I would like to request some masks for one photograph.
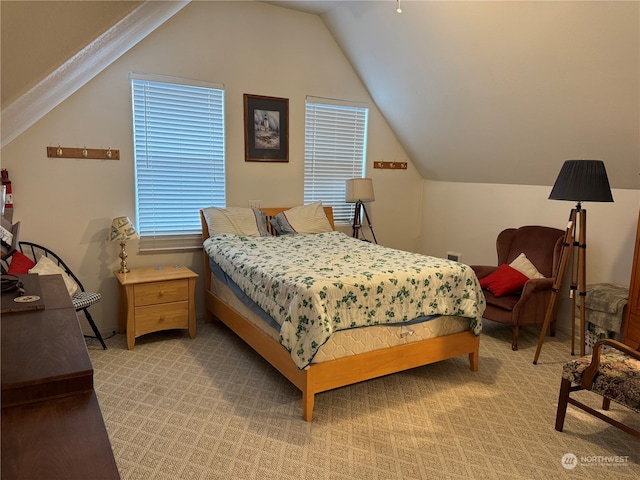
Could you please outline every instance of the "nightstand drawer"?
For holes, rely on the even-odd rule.
[[[188,280],[178,280],[158,282],[136,285],[134,288],[134,304],[136,307],[148,305],[153,305],[163,303],[182,301],[187,301],[189,297]]]
[[[189,324],[189,304],[187,300],[181,302],[167,303],[163,304],[138,307],[135,308],[135,336],[137,336],[156,331],[168,329],[175,329],[188,328]]]

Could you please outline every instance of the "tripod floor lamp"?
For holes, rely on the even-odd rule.
[[[581,357],[585,352],[585,323],[586,271],[586,210],[581,206],[582,201],[601,202],[613,202],[612,196],[604,163],[599,160],[567,160],[563,165],[548,199],[576,201],[576,205],[571,211],[567,226],[560,259],[555,277],[551,296],[540,335],[533,363],[537,363],[547,330],[555,312],[556,301],[562,287],[564,276],[574,251],[577,250],[577,261],[573,260],[572,276],[570,290],[570,296],[572,300],[572,339],[571,354],[574,355],[576,302],[579,302],[580,316],[580,351]]]
[[[352,236],[359,239],[361,234],[363,239],[366,239],[362,231],[362,219],[361,214],[363,212],[375,243],[377,244],[377,240],[366,209],[365,203],[371,202],[375,200],[372,179],[368,178],[353,178],[346,181],[346,190],[345,201],[348,203],[355,203],[355,207],[352,230]]]

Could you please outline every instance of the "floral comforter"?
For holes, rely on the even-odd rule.
[[[254,237],[225,234],[214,235],[204,242],[205,251],[240,288],[281,326],[280,342],[291,354],[293,361],[301,369],[310,364],[319,348],[327,341],[333,332],[345,329],[375,325],[404,323],[420,316],[439,315],[456,315],[470,318],[470,329],[477,335],[481,332],[485,300],[476,276],[470,267],[453,261],[393,249],[358,240],[338,231],[308,235],[289,235],[273,237]]]

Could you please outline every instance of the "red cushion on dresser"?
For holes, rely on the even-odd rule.
[[[8,271],[9,274],[27,274],[30,269],[34,267],[36,263],[22,253],[17,251],[11,256],[11,260]]]

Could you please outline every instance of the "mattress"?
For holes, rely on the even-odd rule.
[[[385,348],[470,330],[470,323],[468,318],[457,316],[433,316],[423,318],[405,325],[377,325],[334,332],[327,342],[320,347],[311,364],[315,364]],[[275,320],[270,322],[260,313],[255,311],[256,306],[247,304],[246,298],[241,300],[233,291],[232,287],[212,273],[211,278],[211,291],[219,298],[274,340],[279,342],[279,333]]]
[[[457,262],[393,249],[360,241],[339,232],[332,231],[313,235],[289,235],[274,237],[252,237],[229,234],[214,235],[203,242],[206,253],[241,290],[279,325],[279,342],[290,352],[296,366],[303,368],[314,360],[319,348],[339,331],[354,330],[376,326],[405,326],[418,317],[427,316],[432,319],[436,316],[459,316],[465,318],[474,334],[479,335],[485,300],[472,268]],[[404,330],[402,338],[416,335]]]

